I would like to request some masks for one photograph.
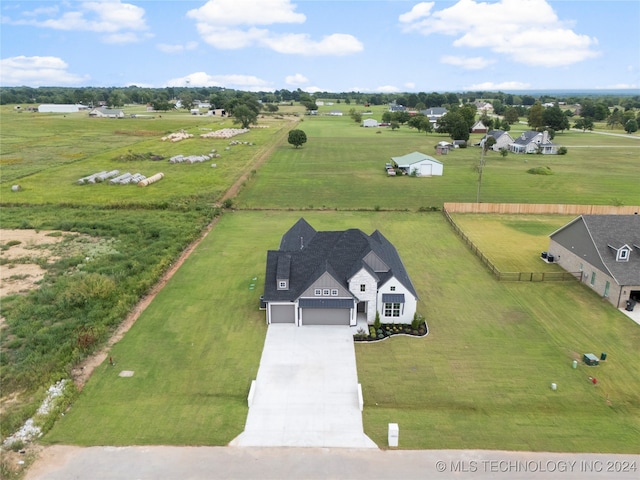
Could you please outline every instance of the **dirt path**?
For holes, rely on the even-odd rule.
[[[148,306],[190,255],[211,231],[220,217],[216,217],[204,230],[199,238],[187,247],[180,256],[163,275],[147,295],[140,300],[103,347],[97,352],[87,357],[72,370],[72,378],[79,390],[83,388],[95,369],[105,361],[112,346],[123,338],[124,334],[130,329],[142,313]],[[251,166],[226,192],[221,199],[221,203],[228,199],[234,198],[240,191],[243,185],[249,178],[252,170],[256,170],[265,163],[274,151],[281,143],[288,132],[286,127],[282,127],[281,131],[277,132],[273,143],[259,155]]]

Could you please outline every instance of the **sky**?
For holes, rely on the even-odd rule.
[[[640,89],[640,0],[498,0],[490,1],[468,0],[419,2],[400,0],[198,0],[163,1],[129,0],[58,1],[2,0],[0,7],[0,86],[126,87],[213,86],[249,91],[300,90],[308,92],[430,92],[551,90]]]

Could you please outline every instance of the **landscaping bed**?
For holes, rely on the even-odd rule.
[[[368,333],[361,329],[354,335],[354,341],[361,342],[375,342],[380,341],[395,335],[400,335],[420,337],[426,336],[428,333],[428,328],[426,322],[422,320],[418,325],[402,324],[380,324],[379,329],[372,325],[370,325]]]

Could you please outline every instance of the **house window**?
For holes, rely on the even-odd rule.
[[[365,284],[361,284],[360,286],[360,290],[361,292],[365,292],[366,290],[366,286]]]
[[[285,281],[279,281],[279,289],[287,289],[287,282]]]
[[[583,263],[580,263],[580,271],[583,271]]]
[[[391,286],[390,289],[390,291],[396,291],[396,287],[395,286]]]
[[[592,272],[590,282],[591,286],[593,286],[595,285],[596,275],[596,271]]]
[[[315,289],[314,291],[314,295],[316,296],[320,296],[322,293],[321,289]]]
[[[338,296],[338,290],[336,289],[332,289],[331,292],[331,296]]]
[[[384,306],[384,316],[387,317],[399,317],[400,315],[400,310],[401,304],[399,303],[385,303]]]
[[[618,261],[627,261],[629,257],[629,250],[625,248],[622,249],[618,251]]]
[[[609,295],[610,286],[610,282],[608,281],[606,281],[604,293],[604,297],[608,297]]]
[[[323,296],[329,296],[330,294],[330,290],[328,289],[323,289],[323,293],[322,291]]]

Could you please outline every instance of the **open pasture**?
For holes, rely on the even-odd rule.
[[[231,139],[200,138],[201,134],[235,126],[231,120],[174,113],[157,115],[154,119],[144,118],[106,119],[88,118],[87,113],[67,114],[12,113],[11,122],[3,118],[2,167],[2,186],[3,200],[23,204],[48,204],[60,202],[75,204],[102,205],[117,205],[132,204],[163,207],[169,204],[179,204],[190,198],[199,197],[208,202],[216,201],[238,178],[252,168],[253,161],[283,134],[282,126],[291,122],[287,120],[260,119],[260,123],[270,128],[257,128]],[[111,185],[107,183],[78,185],[79,179],[98,172],[113,170],[141,174],[148,177],[160,172],[165,174],[164,180],[144,188],[139,188],[135,185]],[[169,164],[169,158],[176,155],[205,155],[214,150],[221,156],[205,162],[192,164]],[[167,133],[184,130],[194,136],[176,143],[161,140]],[[152,154],[165,158],[157,161],[142,159],[128,160],[134,154]],[[21,186],[22,192],[11,192],[11,187],[15,182]],[[232,140],[254,144],[228,145]],[[4,130],[9,130],[9,140],[5,142]],[[13,123],[14,115],[19,121]]]
[[[356,345],[359,380],[363,387],[365,431],[380,445],[385,445],[387,423],[399,422],[401,448],[487,448],[519,450],[637,452],[640,444],[640,396],[636,387],[640,381],[640,361],[634,352],[640,338],[638,326],[577,283],[513,284],[495,281],[438,213],[358,212],[237,212],[225,215],[216,227],[123,339],[112,350],[115,368],[106,363],[99,367],[68,414],[58,422],[45,441],[57,443],[129,445],[133,444],[224,445],[242,431],[247,410],[245,397],[257,371],[265,330],[264,313],[257,309],[267,248],[277,248],[281,234],[302,215],[318,229],[327,230],[357,227],[368,233],[379,228],[397,247],[420,295],[419,312],[426,316],[431,331],[425,339],[395,338],[376,344]],[[584,352],[608,351],[609,359],[600,366],[571,368],[571,362]],[[120,370],[134,370],[133,378],[118,377]],[[596,387],[588,380],[591,374],[599,379]],[[559,384],[557,392],[549,389],[552,382]]]
[[[308,142],[297,150],[282,144],[238,199],[238,205],[249,208],[271,208],[406,209],[414,211],[421,207],[440,206],[447,201],[476,202],[478,185],[477,166],[480,160],[480,148],[455,149],[447,155],[435,155],[434,146],[440,141],[451,141],[447,135],[420,133],[405,126],[393,132],[390,128],[362,128],[347,116],[305,116],[299,127],[307,133]],[[483,173],[480,198],[482,202],[605,204],[637,204],[640,200],[637,179],[632,175],[640,155],[640,140],[636,137],[613,136],[571,131],[557,134],[553,142],[569,146],[567,155],[508,155],[504,158],[497,152],[488,152]],[[387,177],[383,166],[391,157],[403,155],[417,150],[433,156],[444,164],[444,176],[431,178]],[[530,175],[527,170],[539,166],[550,166],[554,175]],[[471,135],[470,144],[478,142],[482,135]],[[520,131],[514,128],[513,136]]]

